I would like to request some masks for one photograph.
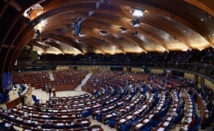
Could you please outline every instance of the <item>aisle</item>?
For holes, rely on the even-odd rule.
[[[89,75],[88,73],[82,81],[80,85],[79,84],[75,90],[76,91],[82,91],[81,87],[84,85],[85,85],[85,84],[88,80],[92,74],[93,73],[89,73]]]

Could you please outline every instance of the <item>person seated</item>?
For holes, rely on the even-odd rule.
[[[55,120],[59,119],[58,118],[58,116],[53,114],[50,116],[50,119]]]
[[[8,110],[7,109],[3,109],[3,113],[2,111],[3,114],[8,114]]]
[[[12,124],[8,123],[6,123],[5,126],[7,128],[4,128],[8,131],[16,131],[16,130],[13,126]]]
[[[177,113],[173,111],[173,112],[170,113],[170,116],[173,118],[179,115]]]
[[[53,107],[52,102],[48,102],[48,107],[52,108]]]
[[[6,129],[5,122],[2,120],[0,120],[0,128],[2,129]]]
[[[24,112],[24,116],[26,119],[29,115],[28,112]]]
[[[0,107],[0,113],[3,113],[3,109],[4,108]]]
[[[192,117],[192,121],[190,123],[190,127],[192,127],[196,125],[197,123],[197,115],[195,115]]]
[[[40,107],[38,106],[36,106],[36,111],[41,112],[42,111]]]
[[[52,126],[54,126],[52,121],[47,121],[40,127],[44,128],[48,128],[49,129],[54,127]]]
[[[160,114],[156,112],[153,117],[152,119],[157,122],[160,121],[161,121],[162,118],[161,118]]]

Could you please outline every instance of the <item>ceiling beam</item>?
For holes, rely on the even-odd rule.
[[[53,39],[59,41],[73,47],[74,48],[75,48],[81,52],[82,53],[84,53],[83,49],[81,47],[78,43],[74,41],[75,40],[67,36],[61,35],[59,35],[57,36],[51,39]]]
[[[160,2],[158,4],[158,2],[154,4],[154,2],[152,1],[147,1],[129,0],[125,1],[121,0],[115,0],[113,1],[109,1],[109,4],[121,5],[133,7],[138,7],[138,9],[146,10],[158,14],[165,16],[166,16],[171,19],[173,19],[180,23],[185,25],[195,31],[207,40],[210,44],[214,46],[214,42],[212,40],[209,36],[209,35],[213,35],[206,29],[211,29],[209,28],[213,26],[212,22],[209,24],[205,23],[207,22],[202,23],[201,24],[200,19],[198,19],[198,15],[202,13],[202,11],[199,11],[198,8],[193,8],[195,9],[189,8],[184,8],[186,9],[185,11],[183,6],[179,6],[173,3],[175,7],[173,7],[168,4],[169,2],[170,1]],[[181,4],[182,3],[186,7],[188,3],[178,0],[176,2]],[[190,13],[194,11],[193,10],[198,12],[196,13]],[[181,9],[177,9],[177,7],[183,8]],[[197,21],[199,22],[194,22]],[[164,7],[164,11],[163,9]],[[175,9],[176,7],[176,11]],[[186,12],[188,13],[185,13]]]
[[[45,44],[56,48],[62,52],[63,53],[64,53],[64,49],[59,45],[55,42],[52,42],[44,41]]]
[[[4,0],[2,1],[6,2],[6,7],[5,5],[6,8],[10,5],[15,9],[20,12],[22,11],[22,7],[14,0]]]
[[[95,20],[108,22],[110,24],[118,25],[118,26],[127,28],[129,30],[134,31],[132,32],[136,31],[144,35],[150,39],[154,42],[158,44],[164,48],[168,51],[168,50],[164,43],[159,39],[157,38],[159,37],[155,37],[151,36],[154,35],[150,32],[151,33],[146,33],[145,30],[145,28],[141,27],[143,26],[137,28],[132,26],[131,27],[130,21],[133,19],[129,19],[122,16],[117,16],[106,14],[105,17],[100,17],[103,15],[99,13],[97,13],[91,17],[89,18]],[[101,19],[98,19],[99,18]]]
[[[44,45],[42,45],[35,41],[32,40],[27,44],[32,45],[40,48],[44,51],[42,52],[46,52],[46,49]]]
[[[183,0],[197,7],[206,12],[213,17],[214,17],[214,10],[213,9],[208,7],[205,3],[202,2],[204,1],[200,1],[196,0],[198,1],[194,0]],[[208,1],[206,2],[210,4],[211,1],[214,2],[211,0],[210,1],[206,0]],[[213,2],[212,4],[214,4]]]
[[[97,41],[97,38],[92,37],[88,38],[90,37],[87,37],[83,39],[83,43],[87,44],[88,45],[89,44],[93,46],[94,48],[95,46],[95,50],[96,49],[102,53],[102,54],[106,54],[105,50],[101,47],[103,46],[99,46],[103,44],[99,42],[101,41]]]
[[[126,52],[125,51],[121,45],[120,47],[120,45],[115,43],[115,42],[110,39],[109,39],[105,36],[101,36],[99,33],[101,32],[97,32],[100,30],[96,28],[92,28],[91,26],[83,26],[81,30],[81,32],[82,32],[92,37],[95,37],[101,40],[103,39],[104,40],[108,43],[114,46],[118,49],[122,51],[122,52]]]

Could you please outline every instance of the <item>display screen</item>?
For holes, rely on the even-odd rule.
[[[12,88],[12,72],[6,72],[8,73],[3,73],[2,86],[4,91],[6,91],[6,89],[9,90],[13,89]]]

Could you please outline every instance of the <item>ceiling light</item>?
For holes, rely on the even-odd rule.
[[[140,53],[143,51],[140,47],[138,47],[137,52]]]
[[[116,48],[116,46],[113,45],[112,48],[114,51]]]
[[[142,17],[144,13],[142,10],[136,9],[132,9],[131,11],[132,15],[138,17]]]
[[[43,29],[47,24],[47,20],[41,20],[41,22],[34,27],[35,29],[39,30],[43,30]]]

